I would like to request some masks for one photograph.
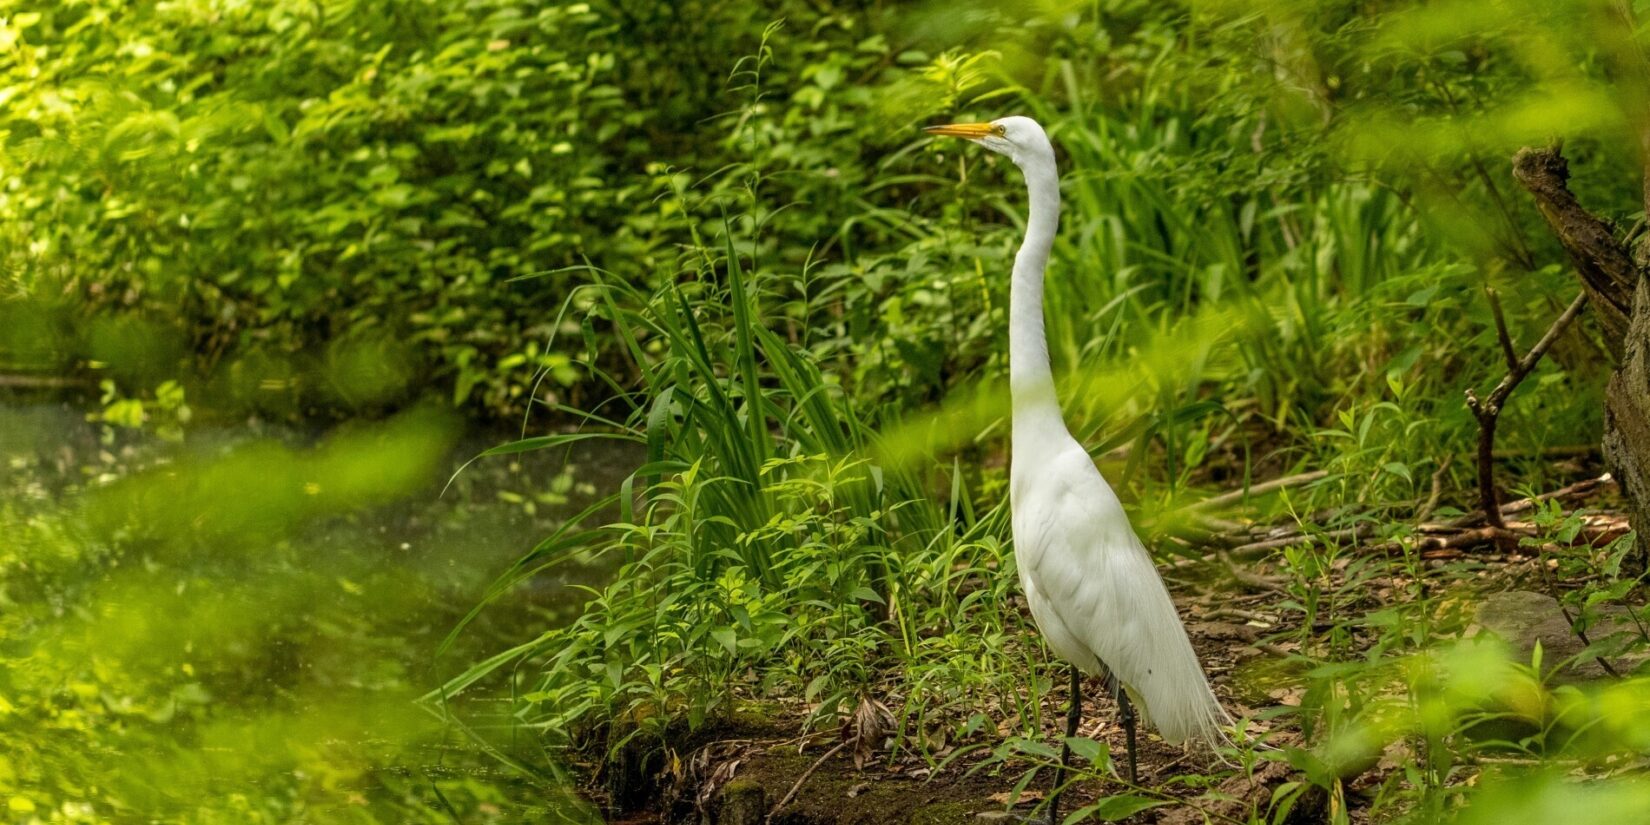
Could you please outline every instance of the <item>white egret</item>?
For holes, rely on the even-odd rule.
[[[1225,740],[1220,726],[1231,721],[1212,692],[1163,581],[1116,496],[1087,453],[1065,426],[1055,391],[1044,327],[1043,303],[1044,275],[1056,233],[1061,205],[1055,155],[1044,129],[1031,118],[1015,116],[988,122],[928,127],[928,134],[964,138],[1006,156],[1021,169],[1028,189],[1030,211],[1024,238],[1013,265],[1009,307],[1009,363],[1012,421],[1010,488],[1013,538],[1020,580],[1036,624],[1055,653],[1072,665],[1067,736],[1075,736],[1081,712],[1080,672],[1101,676],[1117,703],[1126,735],[1130,782],[1137,782],[1135,717],[1130,697],[1141,705],[1144,717],[1170,744],[1197,740],[1216,746]],[[1069,747],[1062,755],[1049,808],[1050,821],[1055,821]]]

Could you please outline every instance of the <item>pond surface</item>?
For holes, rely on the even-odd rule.
[[[596,497],[614,490],[641,458],[627,443],[590,440],[568,448],[482,458],[452,477],[471,457],[516,435],[465,431],[437,415],[343,426],[319,434],[260,424],[191,427],[179,443],[105,428],[69,406],[0,406],[0,535],[0,618],[0,732],[18,745],[0,761],[0,804],[18,821],[49,820],[453,822],[457,821],[591,821],[529,732],[511,724],[508,684],[483,683],[448,702],[445,716],[415,700],[472,664],[573,619],[586,594],[575,586],[600,586],[612,572],[606,561],[574,560],[503,595],[443,651],[443,642],[503,570]]]

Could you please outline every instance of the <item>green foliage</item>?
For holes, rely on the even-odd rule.
[[[104,447],[150,434],[189,444],[200,417],[304,417],[323,409],[381,416],[427,394],[482,415],[537,413],[576,427],[487,450],[499,461],[611,439],[643,454],[619,483],[506,569],[438,648],[457,668],[426,704],[457,729],[473,694],[507,690],[522,729],[560,746],[653,747],[762,699],[802,700],[820,729],[887,705],[894,750],[1012,770],[1047,766],[1058,753],[1035,735],[1052,681],[1016,598],[1003,467],[1006,282],[1023,212],[1015,170],[973,146],[926,141],[916,125],[1026,112],[1047,125],[1060,153],[1064,207],[1045,308],[1066,416],[1155,538],[1203,532],[1183,504],[1263,475],[1323,469],[1321,480],[1245,506],[1244,518],[1290,522],[1312,537],[1269,558],[1278,661],[1239,676],[1299,699],[1254,718],[1229,754],[1245,771],[1281,758],[1296,774],[1253,819],[1279,821],[1318,792],[1346,822],[1353,770],[1383,756],[1400,763],[1362,800],[1376,816],[1473,821],[1555,805],[1642,803],[1639,779],[1569,785],[1552,765],[1502,771],[1495,758],[1580,762],[1643,751],[1637,682],[1581,691],[1461,636],[1468,593],[1416,551],[1418,511],[1465,505],[1473,427],[1460,392],[1499,380],[1503,362],[1484,288],[1500,292],[1514,337],[1527,345],[1576,289],[1565,261],[1506,173],[1512,150],[1562,135],[1584,200],[1629,226],[1642,211],[1636,145],[1647,96],[1632,5],[1568,2],[1161,4],[1134,2],[933,5],[499,0],[79,2],[12,9],[0,22],[0,165],[0,373],[91,379]],[[306,650],[371,648],[347,614],[271,630],[233,604],[262,598],[273,615],[302,613],[313,593],[360,586],[368,572],[293,551],[306,526],[402,496],[432,470],[430,450],[392,427],[386,461],[356,442],[310,455],[259,447],[112,482],[61,512],[0,508],[0,614],[8,644],[0,732],[21,743],[0,761],[0,794],[14,817],[64,821],[127,814],[230,821],[289,820],[383,765],[377,756],[280,746],[362,728],[347,712],[300,714],[258,679],[262,641],[292,633]],[[1566,471],[1538,458],[1542,447],[1596,442],[1607,348],[1586,327],[1566,336],[1506,409],[1499,441],[1521,486],[1540,490]],[[1579,633],[1625,611],[1641,628],[1588,651],[1605,657],[1645,642],[1642,582],[1624,562],[1627,545],[1575,547],[1584,516],[1543,508],[1527,548],[1545,555]],[[364,680],[395,698],[363,703],[379,721],[402,725],[414,677],[323,654],[328,685]],[[221,749],[237,758],[219,783],[177,792],[158,777]],[[556,590],[555,620],[477,632],[536,587]],[[1132,787],[1072,813],[1069,821],[1123,819],[1169,798]],[[405,783],[372,797],[361,819],[436,815]],[[497,814],[498,787],[438,786],[448,814]],[[499,494],[521,512],[566,501],[575,479],[561,471],[536,494]],[[1102,742],[1072,740],[1089,779],[1114,773]],[[160,751],[148,769],[110,777],[98,757]],[[1276,752],[1257,746],[1269,723],[1293,725],[1305,738]],[[554,761],[499,752],[514,769],[554,773]],[[305,585],[268,594],[247,580],[258,572]],[[1350,534],[1395,552],[1371,559],[1340,544]],[[1520,725],[1517,737],[1482,738],[1490,722]]]
[[[1373,182],[1358,155],[1342,165],[1330,148],[1413,110],[1489,135],[1480,113],[1559,69],[1536,60],[1516,8],[1503,9],[1465,64],[1447,56],[1457,12],[1404,11],[1366,19],[1343,7],[1270,6],[1271,20],[1107,4],[1057,26],[984,15],[946,30],[953,44],[987,36],[1002,53],[933,51],[896,33],[940,24],[926,15],[782,3],[758,19],[729,3],[666,9],[611,2],[542,7],[496,0],[459,7],[404,0],[370,7],[352,2],[215,7],[79,4],[16,16],[4,152],[23,184],[8,200],[7,267],[36,309],[64,290],[167,329],[168,346],[140,359],[151,375],[121,374],[121,392],[142,397],[192,361],[216,378],[187,391],[202,404],[258,407],[288,415],[315,403],[351,409],[396,403],[433,378],[444,396],[502,411],[521,409],[535,390],[551,401],[599,399],[602,364],[578,365],[552,313],[587,260],[651,287],[681,264],[682,244],[712,234],[730,208],[764,229],[745,252],[791,272],[768,319],[823,356],[851,355],[851,392],[906,404],[938,400],[957,377],[999,367],[1007,269],[1013,236],[975,219],[1006,210],[997,174],[968,171],[1004,165],[959,146],[913,151],[914,127],[939,109],[1025,110],[1045,120],[1066,156],[1067,215],[1049,296],[1054,352],[1069,365],[1117,356],[1201,303],[1252,303],[1274,314],[1276,329],[1215,356],[1209,367],[1278,427],[1361,388],[1346,386],[1348,363],[1427,363],[1379,310],[1383,301],[1414,299],[1412,317],[1449,308],[1440,278],[1472,282],[1436,231],[1459,206],[1414,211],[1441,190],[1501,206],[1486,230],[1510,236],[1534,225],[1482,171],[1485,147],[1427,143],[1431,177],[1387,169]],[[60,369],[77,355],[107,362],[110,348],[73,332],[39,366]],[[967,182],[953,193],[940,185],[933,153],[957,154]],[[1290,32],[1275,55],[1255,54],[1254,30],[1269,23]],[[1258,78],[1247,69],[1271,58],[1308,75]],[[1530,248],[1500,255],[1522,270],[1538,264]],[[388,380],[361,365],[390,366]]]
[[[608,748],[616,749],[640,734],[659,742],[678,718],[693,726],[730,718],[740,694],[801,695],[828,721],[879,691],[893,661],[909,663],[910,719],[921,729],[930,713],[941,728],[954,724],[946,709],[973,706],[986,696],[1015,697],[1009,678],[1025,666],[1010,645],[998,607],[1007,596],[1002,542],[984,538],[988,519],[1000,530],[1000,512],[979,521],[955,511],[966,502],[956,472],[949,514],[905,467],[877,461],[875,440],[852,402],[805,353],[773,331],[750,323],[776,278],[745,267],[731,233],[721,251],[702,248],[695,275],[648,295],[599,270],[581,300],[588,300],[587,329],[597,324],[618,340],[644,382],[628,400],[634,411],[617,433],[647,446],[648,460],[620,487],[620,520],[581,533],[571,524],[518,562],[494,591],[590,552],[624,560],[611,585],[593,594],[576,623],[471,667],[429,699],[444,699],[502,668],[532,661],[544,674],[521,685],[525,719],[570,738],[609,724]],[[955,657],[983,635],[996,640],[997,649],[962,668]],[[497,448],[507,452],[560,446],[567,439],[550,436]],[[592,414],[586,423],[613,426]]]
[[[61,481],[25,442],[33,426],[28,417],[5,409],[3,454],[9,468],[0,514],[0,734],[8,743],[0,759],[0,798],[8,823],[92,823],[135,819],[210,823],[377,822],[517,821],[527,815],[561,823],[594,821],[550,771],[534,780],[491,769],[491,757],[443,745],[446,731],[413,705],[429,643],[416,641],[421,627],[455,618],[437,606],[457,598],[448,564],[402,543],[403,564],[384,564],[383,527],[406,527],[406,514],[384,509],[427,488],[431,472],[450,447],[451,423],[440,416],[410,415],[379,429],[340,433],[309,450],[238,438],[217,454],[192,452],[163,440],[145,449],[102,445],[91,431],[87,483],[71,479],[60,499],[46,492]],[[39,431],[62,458],[73,426]],[[472,769],[450,774],[416,761],[423,752]]]
[[[615,271],[669,266],[678,240],[716,210],[686,211],[667,196],[681,181],[717,173],[716,202],[741,199],[754,172],[773,172],[766,193],[781,203],[811,203],[780,222],[784,250],[806,249],[848,221],[873,170],[853,161],[871,148],[873,89],[848,83],[895,58],[883,37],[863,34],[864,18],[795,2],[770,8],[762,20],[737,5],[708,3],[651,7],[611,2],[541,5],[499,0],[464,5],[400,0],[392,3],[159,4],[77,3],[14,16],[8,22],[7,113],[1,126],[6,162],[28,183],[6,198],[6,263],[23,295],[43,302],[62,289],[89,299],[91,308],[181,319],[198,367],[270,377],[303,370],[331,347],[397,343],[421,374],[440,379],[454,400],[503,411],[522,408],[534,368],[548,369],[553,389],[581,380],[566,354],[545,351],[551,307],[573,281],[569,273],[517,280],[594,258]],[[905,66],[924,62],[915,52],[898,56]],[[872,225],[862,237],[888,236]]]

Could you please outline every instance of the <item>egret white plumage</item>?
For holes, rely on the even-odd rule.
[[[1020,580],[1033,616],[1051,649],[1072,666],[1067,736],[1075,736],[1081,711],[1079,671],[1102,677],[1117,703],[1126,734],[1130,781],[1137,781],[1135,717],[1130,698],[1141,704],[1144,717],[1170,744],[1199,740],[1214,746],[1225,740],[1220,726],[1231,721],[1211,690],[1169,594],[1146,548],[1133,530],[1121,503],[1086,451],[1065,426],[1056,395],[1044,327],[1043,304],[1044,276],[1057,228],[1061,204],[1054,150],[1043,128],[1031,118],[1015,116],[988,122],[927,127],[928,134],[964,138],[1009,158],[1024,173],[1031,211],[1012,272],[1009,312],[1009,361],[1012,421],[1010,488],[1014,548]],[[1049,809],[1050,821],[1057,821],[1058,795],[1070,749],[1063,753]]]

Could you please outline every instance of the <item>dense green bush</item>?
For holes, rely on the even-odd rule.
[[[1414,40],[1416,27],[1445,26],[1417,10],[1371,19],[1346,6],[1272,9],[1280,40],[1257,49],[1267,19],[1118,2],[1076,15],[1011,16],[988,5],[967,16],[866,5],[767,4],[758,16],[740,4],[395,0],[389,3],[74,3],[11,16],[0,157],[15,174],[1,199],[7,293],[55,310],[67,342],[46,352],[5,340],[4,359],[37,370],[109,363],[126,392],[141,395],[182,374],[209,408],[279,395],[278,410],[401,402],[412,385],[485,410],[519,411],[542,370],[541,396],[582,407],[603,393],[566,343],[550,344],[559,309],[587,261],[651,287],[692,271],[695,239],[714,235],[726,215],[751,224],[745,252],[787,273],[765,308],[769,323],[825,355],[851,355],[855,392],[907,403],[937,400],[953,382],[998,358],[1012,236],[994,217],[1008,208],[995,161],[949,147],[921,149],[914,127],[944,113],[971,117],[1026,110],[1049,123],[1066,160],[1069,211],[1050,298],[1057,350],[1073,363],[1119,353],[1163,322],[1211,301],[1294,302],[1308,316],[1279,319],[1280,345],[1242,353],[1265,415],[1280,424],[1302,406],[1318,422],[1355,343],[1311,344],[1330,337],[1318,298],[1354,303],[1392,277],[1458,261],[1443,239],[1476,231],[1498,270],[1533,271],[1557,256],[1532,233],[1533,211],[1510,206],[1495,148],[1537,133],[1525,125],[1459,147],[1444,137],[1546,88],[1529,83],[1588,82],[1522,59],[1513,23],[1498,23],[1465,44]],[[1478,222],[1442,225],[1412,207],[1453,189],[1458,203],[1504,205]],[[98,338],[76,319],[114,311],[144,332]],[[1370,140],[1408,123],[1431,142],[1397,154]],[[1586,174],[1619,198],[1629,180],[1615,160]],[[1605,137],[1622,118],[1608,105],[1589,121]],[[1313,369],[1283,380],[1278,364],[1304,354]],[[1547,292],[1515,284],[1519,306]],[[1363,350],[1364,362],[1402,354]]]
[[[329,348],[391,342],[391,360],[409,360],[463,400],[502,410],[519,405],[533,367],[547,367],[560,385],[578,380],[566,357],[542,349],[558,301],[576,275],[512,280],[592,259],[646,280],[668,271],[689,220],[670,194],[673,175],[700,177],[751,157],[786,157],[796,196],[826,208],[864,176],[850,171],[839,186],[821,187],[823,165],[854,162],[852,151],[833,157],[820,141],[853,125],[825,93],[889,54],[854,28],[863,18],[821,14],[798,2],[759,20],[733,4],[443,3],[399,0],[391,3],[84,3],[15,15],[7,23],[5,158],[15,174],[5,200],[8,269],[23,293],[42,300],[67,290],[88,300],[86,311],[122,310],[173,327],[202,368],[242,359],[254,373],[281,373],[286,360],[321,360]],[[767,97],[793,95],[816,119],[804,152],[772,124],[761,130],[746,122]],[[788,61],[779,92],[763,26],[788,15],[819,61]],[[830,220],[822,215],[796,230],[821,237]],[[750,176],[722,172],[731,194]]]

